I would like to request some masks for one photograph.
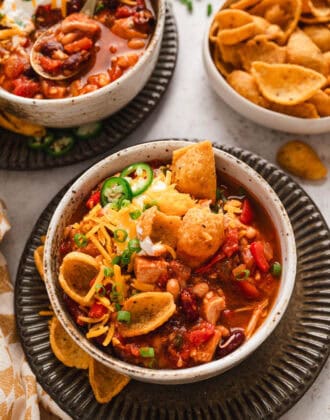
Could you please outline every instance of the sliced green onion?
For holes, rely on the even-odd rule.
[[[121,310],[121,305],[119,303],[115,303],[115,309],[117,312]]]
[[[141,347],[139,351],[141,356],[145,358],[151,358],[155,356],[155,352],[153,347]]]
[[[74,241],[76,245],[80,248],[86,247],[88,243],[88,240],[85,235],[80,233],[76,233],[74,236]]]
[[[116,256],[112,259],[112,264],[115,265],[119,265],[121,261],[121,256],[118,255]]]
[[[246,269],[244,270],[243,270],[236,274],[235,278],[238,280],[242,280],[248,278],[250,275],[250,270]]]
[[[117,314],[117,319],[120,323],[121,322],[129,323],[131,319],[131,313],[128,311],[119,310]]]
[[[109,267],[105,267],[104,270],[104,276],[107,277],[112,277],[114,275],[114,271],[113,268]]]
[[[127,239],[128,233],[123,229],[118,229],[114,231],[114,238],[117,242],[122,243]]]
[[[280,276],[282,271],[282,267],[280,263],[278,262],[274,262],[271,267],[271,274],[276,277],[279,277]]]
[[[132,239],[128,242],[128,249],[132,252],[139,252],[141,249],[139,240],[136,238]]]
[[[131,257],[131,251],[129,249],[125,249],[121,256],[121,265],[124,266],[129,264]]]
[[[138,219],[141,215],[141,211],[140,210],[137,210],[130,212],[129,215],[130,216],[132,220],[134,220]]]
[[[208,17],[211,16],[212,12],[213,9],[212,4],[209,3],[207,6],[207,15]]]
[[[101,296],[105,296],[106,292],[106,291],[105,287],[101,284],[97,284],[96,283],[95,288],[96,293],[100,295]]]

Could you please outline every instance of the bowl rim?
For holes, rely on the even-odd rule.
[[[11,93],[0,87],[0,98],[13,102],[20,105],[36,106],[42,104],[48,105],[53,104],[65,105],[74,103],[75,104],[85,101],[85,98],[91,98],[103,94],[109,94],[120,85],[126,82],[126,80],[131,78],[136,73],[137,73],[147,60],[149,55],[151,55],[157,47],[162,38],[163,31],[165,23],[166,9],[166,0],[156,0],[158,6],[156,22],[156,26],[154,30],[150,41],[147,47],[142,53],[141,57],[135,65],[127,70],[120,78],[94,91],[81,95],[57,99],[40,99],[20,97]]]
[[[223,358],[193,367],[181,369],[150,369],[130,364],[110,355],[99,349],[83,335],[62,308],[56,293],[56,284],[59,276],[51,271],[51,263],[53,259],[52,246],[56,236],[57,225],[70,202],[85,182],[94,178],[100,168],[106,165],[110,168],[112,163],[120,156],[132,156],[144,148],[154,146],[160,150],[169,148],[172,150],[196,143],[184,140],[160,140],[140,144],[126,148],[118,152],[112,154],[95,164],[80,176],[69,188],[59,203],[50,221],[45,243],[44,258],[45,285],[55,314],[65,329],[74,341],[92,357],[112,369],[141,381],[169,385],[196,382],[224,372],[242,361],[262,344],[275,328],[284,314],[290,299],[295,283],[297,256],[294,235],[290,220],[282,203],[277,195],[268,183],[253,169],[239,159],[221,150],[214,148],[215,154],[222,159],[241,168],[255,182],[259,182],[264,193],[268,195],[276,209],[281,227],[285,232],[282,236],[288,250],[287,256],[287,268],[286,277],[281,279],[280,289],[269,314],[266,319],[249,340],[232,353]]]
[[[210,52],[209,37],[210,28],[216,15],[222,8],[227,1],[225,0],[221,0],[216,10],[214,11],[206,28],[202,45],[203,52],[204,64],[209,76],[208,81],[213,86],[214,82],[221,86],[225,91],[224,95],[217,93],[227,104],[231,106],[230,101],[240,102],[245,109],[245,112],[238,111],[248,118],[256,120],[246,114],[249,112],[248,108],[255,113],[268,118],[272,117],[274,121],[274,128],[281,130],[281,126],[276,125],[285,122],[290,123],[291,126],[296,125],[306,125],[306,128],[319,128],[325,131],[326,127],[330,132],[330,117],[310,118],[304,118],[292,116],[270,110],[254,103],[241,95],[230,86],[221,73],[217,69]],[[226,94],[231,97],[226,98]]]

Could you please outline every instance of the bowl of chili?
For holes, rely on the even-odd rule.
[[[294,235],[288,216],[279,198],[266,181],[245,163],[213,147],[216,169],[217,189],[215,197],[207,198],[207,180],[203,192],[194,194],[198,207],[183,212],[183,217],[159,215],[174,204],[159,198],[164,190],[161,179],[168,179],[167,171],[175,171],[173,162],[169,164],[173,154],[180,155],[191,142],[167,140],[142,144],[125,149],[102,160],[87,171],[69,188],[57,208],[50,223],[45,244],[44,266],[46,287],[55,313],[71,337],[92,357],[119,372],[141,381],[164,384],[179,384],[199,381],[222,373],[244,360],[270,335],[285,313],[294,286],[296,270],[296,251]],[[104,267],[97,278],[107,279],[100,286],[92,281],[90,290],[96,299],[81,318],[74,317],[75,310],[70,290],[59,281],[59,271],[64,279],[70,261],[79,252],[88,254],[86,261],[100,252],[91,248],[90,237],[97,230],[95,214],[104,214],[102,208],[115,217],[118,211],[129,215],[130,225],[139,219],[138,238],[131,234],[131,229],[119,224],[111,229],[111,238],[121,252]],[[154,234],[163,236],[164,244],[169,238],[168,223],[184,223],[174,249],[164,259],[161,254],[153,255],[149,261],[144,252],[151,248],[140,235],[141,223],[156,215],[161,221]],[[104,320],[108,299],[111,304],[111,316],[117,324],[113,348],[107,348],[107,333],[97,339],[94,326],[90,331],[76,321],[87,320],[86,316]],[[136,320],[136,314],[145,314],[145,301],[162,294],[158,309],[162,321],[144,319],[145,323],[143,333],[135,333],[140,324]],[[136,289],[122,300],[118,300],[121,290],[113,285],[112,279],[120,273],[129,277],[129,265],[133,254],[135,259],[132,283]],[[194,254],[197,241],[194,229],[198,224],[195,217],[207,219],[198,226],[206,230],[200,237],[213,237],[212,242]],[[149,282],[156,268],[163,270],[165,265],[171,276],[158,276],[155,285],[141,287],[147,272]],[[92,211],[92,219],[87,217],[89,231],[81,231],[78,222]],[[212,178],[212,164],[204,173],[205,179]],[[147,195],[156,197],[155,202],[141,200]],[[85,297],[79,296],[80,308],[86,303]],[[168,347],[160,351],[160,344],[165,342]],[[200,182],[194,179],[191,189]],[[176,181],[178,189],[181,181],[177,177]],[[108,329],[102,324],[102,333]],[[216,241],[216,250],[211,249]],[[172,247],[167,244],[166,251]]]
[[[33,22],[35,30],[21,34],[19,47],[15,44],[14,39],[8,39],[6,52],[1,71],[0,105],[5,109],[29,121],[51,127],[70,127],[101,120],[122,108],[136,96],[148,80],[157,62],[163,34],[165,19],[165,0],[138,0],[127,3],[115,0],[108,2],[98,1],[93,16],[89,18],[79,11],[83,5],[83,0],[70,0],[66,5],[67,17],[63,19],[60,8],[53,9],[51,5],[40,5],[35,11]],[[39,66],[50,75],[51,80],[39,75],[31,68],[30,51],[39,34],[46,33],[54,24],[58,25],[55,34],[40,41],[38,53]],[[70,79],[57,80],[63,72],[76,72]],[[93,35],[89,32],[92,24],[96,29]]]

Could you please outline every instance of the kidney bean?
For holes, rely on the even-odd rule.
[[[81,0],[69,0],[71,1],[67,2],[67,14],[69,14],[76,13],[80,11],[83,5],[83,1]]]
[[[134,15],[133,19],[135,27],[140,31],[148,34],[152,32],[155,24],[155,19],[151,12],[147,9],[145,9],[141,11],[137,11]]]
[[[40,53],[46,56],[51,57],[54,52],[58,50],[63,51],[63,46],[61,43],[54,40],[49,40],[51,41],[44,42],[40,47]]]
[[[184,289],[180,294],[180,301],[182,308],[182,310],[185,316],[188,321],[195,321],[199,318],[199,314],[196,297],[187,289]]]
[[[231,331],[231,333],[229,337],[225,339],[225,341],[220,344],[217,350],[217,358],[221,358],[231,353],[239,347],[241,346],[245,339],[245,335],[243,331],[240,329],[236,329]]]

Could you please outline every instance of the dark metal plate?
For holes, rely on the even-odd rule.
[[[79,141],[67,155],[55,158],[44,153],[29,149],[25,137],[0,128],[0,169],[23,170],[33,170],[64,166],[80,162],[106,152],[112,148],[115,144],[121,141],[139,126],[157,106],[167,89],[175,69],[178,49],[178,39],[176,23],[171,9],[167,6],[164,33],[159,57],[154,71],[143,89],[126,107],[104,121],[104,129],[98,137],[90,140]]]
[[[329,354],[330,330],[330,232],[321,214],[313,202],[297,183],[276,167],[253,153],[235,147],[221,146],[219,148],[241,159],[262,175],[279,195],[288,213],[295,232],[298,256],[298,265],[295,289],[287,311],[273,334],[244,362],[224,374],[209,380],[189,385],[173,386],[163,386],[132,381],[113,401],[105,405],[98,404],[93,396],[86,373],[72,368],[67,368],[56,359],[49,346],[48,319],[37,315],[40,310],[46,310],[49,303],[44,285],[40,280],[33,262],[33,251],[40,243],[40,236],[45,233],[53,212],[68,186],[64,187],[51,202],[39,218],[26,245],[20,264],[16,280],[15,299],[18,330],[27,359],[40,384],[65,411],[76,419],[128,419],[145,420],[264,419],[277,418],[295,404],[311,385],[319,373]]]

